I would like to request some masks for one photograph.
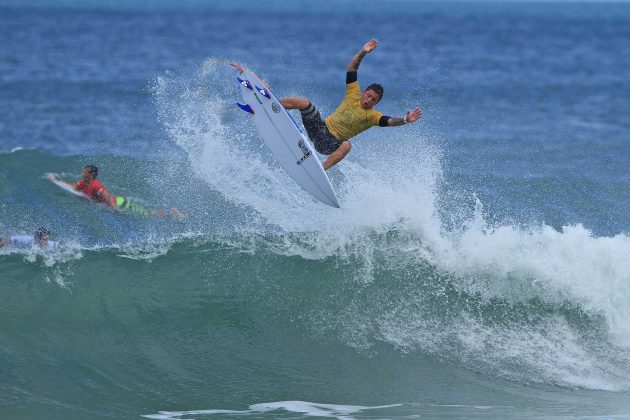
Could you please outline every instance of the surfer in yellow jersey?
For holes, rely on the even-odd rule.
[[[419,108],[407,112],[404,118],[386,116],[373,108],[382,98],[384,90],[380,84],[371,84],[361,93],[357,79],[357,72],[362,59],[379,45],[377,39],[372,39],[364,45],[360,51],[354,55],[347,68],[345,96],[333,114],[322,120],[320,113],[307,98],[292,97],[281,99],[282,105],[287,109],[300,109],[304,126],[316,150],[320,153],[328,156],[322,167],[327,170],[345,157],[351,149],[352,145],[349,140],[360,133],[373,126],[399,126],[417,121],[423,115]]]

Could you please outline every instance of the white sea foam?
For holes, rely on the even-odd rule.
[[[478,200],[474,219],[463,231],[449,239],[450,246],[437,255],[437,260],[440,265],[465,280],[462,284],[470,290],[487,297],[511,297],[522,300],[542,295],[546,301],[560,302],[567,300],[576,303],[593,314],[605,314],[611,331],[619,344],[630,348],[630,307],[626,304],[630,299],[630,238],[622,233],[612,237],[596,237],[582,225],[566,226],[558,231],[546,225],[525,229],[509,225],[489,228],[483,218],[481,204]]]
[[[353,419],[352,415],[368,410],[392,408],[400,406],[398,404],[381,406],[362,406],[348,405],[326,404],[301,401],[282,401],[278,402],[274,402],[254,404],[249,406],[249,410],[224,410],[216,409],[185,411],[161,411],[157,414],[142,415],[146,418],[165,420],[179,419],[185,416],[228,416],[241,417],[244,415],[255,415],[259,413],[263,413],[282,412],[300,414],[309,417],[325,417],[350,420]]]

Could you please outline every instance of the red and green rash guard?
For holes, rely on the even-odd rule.
[[[87,183],[82,180],[77,182],[74,186],[74,189],[81,191],[87,195],[92,199],[98,202],[106,202],[102,194],[103,192],[108,193],[102,183],[96,179],[94,179],[89,183]],[[115,200],[115,196],[111,198]]]

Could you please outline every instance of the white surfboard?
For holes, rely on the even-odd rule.
[[[333,188],[312,146],[305,135],[266,84],[255,74],[251,70],[232,64],[236,68],[242,73],[237,79],[239,83],[244,104],[237,104],[245,111],[250,113],[261,136],[282,168],[307,192],[323,203],[336,208],[340,206]]]
[[[57,174],[49,173],[47,175],[47,179],[57,186],[65,191],[70,193],[81,198],[90,199],[90,197],[82,192],[74,189],[71,185],[59,179]]]

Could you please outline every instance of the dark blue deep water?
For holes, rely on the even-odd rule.
[[[0,417],[5,418],[374,418],[502,418],[561,417],[630,418],[630,2],[500,2],[338,1],[306,2],[98,1],[0,0],[0,237],[30,233],[44,224],[62,244],[56,249],[0,247]],[[425,115],[419,123],[397,128],[374,128],[354,139],[351,154],[328,172],[343,208],[334,210],[313,200],[284,174],[262,142],[247,116],[233,105],[240,98],[231,61],[256,69],[278,96],[307,96],[328,116],[344,94],[345,69],[352,55],[373,36],[381,43],[360,65],[359,84],[381,83],[386,90],[378,110],[396,117],[419,105]],[[179,208],[184,218],[141,217],[114,211],[69,195],[45,180],[49,171],[73,182],[87,163],[99,165],[99,177],[111,193],[131,197],[154,209]]]

